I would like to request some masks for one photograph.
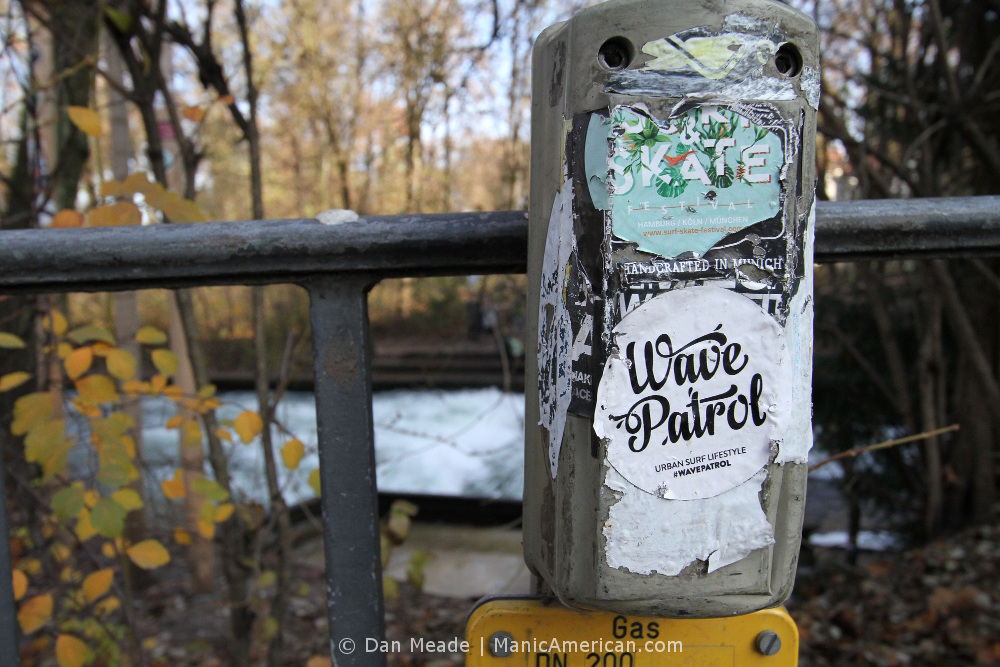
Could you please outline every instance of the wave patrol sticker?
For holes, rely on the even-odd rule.
[[[612,330],[617,353],[608,358],[598,390],[594,430],[607,444],[607,460],[624,478],[642,490],[661,498],[687,500],[713,497],[744,483],[761,470],[778,450],[788,420],[791,382],[785,337],[779,324],[750,299],[716,287],[692,287],[660,294],[633,310]]]

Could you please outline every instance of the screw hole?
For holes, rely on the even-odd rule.
[[[617,71],[625,69],[631,62],[633,53],[632,46],[628,40],[620,37],[615,37],[608,40],[599,48],[598,59],[601,65],[608,70]]]
[[[792,78],[798,75],[801,71],[803,64],[802,57],[798,49],[792,43],[785,43],[780,46],[775,56],[774,62],[775,66],[779,73],[787,77]]]

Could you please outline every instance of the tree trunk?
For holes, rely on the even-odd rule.
[[[188,548],[187,556],[193,587],[198,592],[212,591],[214,587],[214,547],[212,539],[208,539],[199,532],[198,524],[202,505],[207,499],[193,488],[196,481],[204,477],[204,463],[203,444],[201,438],[196,442],[187,440],[185,429],[181,429],[179,435],[179,446],[181,466],[186,493],[183,504],[185,523],[191,533],[192,541]],[[195,396],[198,390],[194,377],[186,333],[181,322],[181,317],[175,294],[170,294],[169,328],[171,347],[178,360],[178,369],[174,380],[186,396]],[[187,420],[197,420],[197,413],[178,405],[178,412]]]
[[[129,161],[133,155],[133,148],[129,132],[127,102],[123,95],[113,86],[108,88],[109,103],[111,168],[115,179],[121,181],[129,175]],[[143,362],[141,346],[134,339],[140,326],[138,310],[138,300],[136,292],[115,292],[113,296],[115,335],[119,347],[129,352],[136,359],[136,378],[143,377]],[[134,440],[137,460],[142,461],[142,409],[140,400],[136,397],[123,397],[123,409],[131,416],[135,424],[130,433]],[[146,533],[145,514],[145,510],[128,513],[125,534],[134,544],[144,539]],[[119,54],[113,47],[106,51],[107,75],[115,83],[123,83],[124,67]],[[129,485],[145,501],[143,480],[139,479]]]

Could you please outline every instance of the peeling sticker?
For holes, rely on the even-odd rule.
[[[821,91],[821,77],[818,69],[811,67],[804,67],[800,77],[800,85],[808,104],[814,109],[818,110]]]
[[[794,372],[791,391],[791,400],[794,408],[786,435],[780,446],[775,463],[808,463],[808,455],[813,443],[811,406],[813,339],[813,271],[807,268],[799,289],[791,301],[786,329],[790,352],[790,364]],[[812,200],[806,227],[806,237],[803,241],[803,265],[811,267],[814,260],[815,199]]]
[[[774,544],[774,531],[762,508],[759,496],[767,472],[762,471],[734,489],[711,498],[681,502],[665,502],[634,487],[613,468],[608,468],[604,485],[620,498],[610,506],[608,521],[603,526],[606,560],[609,567],[624,569],[637,574],[675,576],[694,561],[707,561],[709,573],[741,560],[757,550]]]
[[[606,117],[594,113],[589,117],[585,142],[585,172],[589,193],[594,207],[599,210],[607,210],[609,207],[607,177],[608,173],[607,165],[608,161],[608,142],[610,138],[610,126]]]
[[[651,57],[642,69],[627,69],[610,76],[605,88],[606,92],[641,97],[682,97],[687,104],[727,103],[737,100],[752,100],[789,101],[798,98],[800,88],[809,105],[818,109],[819,85],[816,68],[805,68],[799,77],[769,76],[765,74],[765,66],[772,61],[786,38],[773,22],[740,14],[727,16],[720,31],[716,32],[706,26],[687,29],[671,36],[644,44],[641,51]]]
[[[717,496],[749,480],[769,462],[773,444],[780,444],[787,425],[792,384],[783,329],[752,301],[722,288],[694,287],[660,294],[632,311],[613,330],[612,337],[618,353],[608,357],[598,391],[594,430],[607,443],[607,460],[629,483],[659,498],[687,500]]]
[[[780,36],[772,34],[772,28],[764,20],[740,14],[733,14],[726,17],[720,34],[713,34],[706,28],[702,27],[685,30],[666,38],[646,43],[642,48],[643,52],[654,58],[645,65],[645,70],[664,71],[680,71],[688,68],[706,78],[715,80],[736,76],[741,78],[760,77],[764,64],[773,58],[778,48],[777,42],[783,41]]]
[[[686,250],[701,255],[723,238],[754,224],[780,215],[782,206],[780,177],[785,161],[781,139],[775,133],[732,110],[710,105],[697,108],[666,122],[658,121],[638,107],[620,106],[613,109],[611,130],[614,142],[608,165],[611,173],[611,210],[614,237],[637,243],[638,249],[666,257],[674,257]]]
[[[548,455],[552,477],[556,478],[559,454],[572,391],[572,354],[574,338],[570,314],[566,304],[566,292],[570,263],[575,253],[575,237],[573,231],[572,200],[572,182],[567,178],[554,200],[550,216],[543,257],[538,322],[538,377],[540,424],[548,433]]]
[[[315,216],[318,221],[325,225],[337,225],[357,221],[360,217],[355,211],[347,209],[329,209],[321,212]]]

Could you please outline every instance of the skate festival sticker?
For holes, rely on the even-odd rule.
[[[612,141],[608,159],[612,233],[616,238],[637,243],[638,249],[664,257],[676,257],[687,250],[701,256],[722,238],[757,223],[782,214],[780,174],[785,160],[779,135],[730,109],[708,105],[698,107],[668,121],[658,121],[640,106],[618,106],[612,109],[610,131]]]
[[[751,479],[777,453],[789,416],[792,382],[784,334],[779,324],[752,300],[722,288],[701,286],[661,293],[630,312],[612,331],[613,347],[598,387],[594,432],[607,443],[607,462],[636,487],[661,498],[687,500],[714,497]]]

